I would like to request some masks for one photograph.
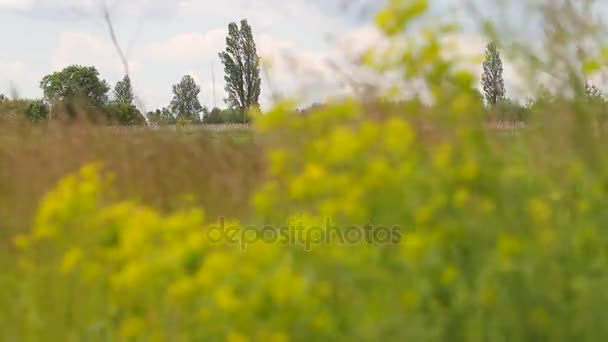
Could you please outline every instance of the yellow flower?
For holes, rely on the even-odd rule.
[[[509,259],[518,254],[519,254],[522,249],[522,245],[520,241],[517,237],[510,235],[502,235],[498,241],[497,248],[499,255],[507,259]]]
[[[217,289],[214,294],[214,299],[219,308],[227,312],[234,312],[239,306],[239,302],[238,298],[234,295],[233,290],[224,286]]]
[[[358,137],[351,129],[343,127],[338,127],[334,129],[332,134],[327,141],[328,146],[325,151],[319,151],[319,153],[325,153],[327,157],[327,160],[333,163],[340,163],[351,160],[355,158],[360,148]]]
[[[136,288],[142,281],[145,271],[145,267],[143,263],[136,261],[125,265],[121,271],[113,275],[110,280],[112,286],[116,289],[124,288],[129,289]]]
[[[120,335],[125,339],[131,339],[137,337],[141,334],[146,330],[146,324],[144,320],[140,318],[132,317],[126,320],[121,324],[120,331]]]
[[[325,171],[320,165],[311,163],[311,164],[306,165],[304,173],[304,177],[308,180],[314,182],[322,180],[325,177],[326,173]]]
[[[247,342],[250,340],[245,336],[235,332],[230,332],[227,338],[227,342]]]
[[[295,177],[291,182],[289,186],[289,194],[291,198],[296,199],[302,199],[306,193],[308,186],[309,186],[303,178],[304,177]]]
[[[83,254],[82,250],[79,248],[74,248],[65,253],[60,269],[61,273],[65,274],[70,273],[82,258]]]
[[[422,255],[427,247],[427,242],[425,238],[426,237],[419,233],[411,233],[403,239],[402,245],[402,249],[407,257],[412,261],[417,261]]]
[[[389,151],[395,154],[400,155],[404,154],[410,146],[414,139],[414,131],[408,122],[398,117],[393,117],[385,123],[384,130],[384,145],[387,149]]]
[[[25,250],[26,249],[30,246],[31,242],[31,239],[24,235],[17,235],[13,240],[13,245],[17,248],[21,250]]]
[[[173,283],[168,289],[168,293],[170,297],[176,300],[183,300],[187,298],[196,291],[196,285],[194,281],[190,278],[182,278]]]
[[[271,173],[274,175],[280,175],[285,169],[289,154],[283,149],[276,149],[268,152],[268,158],[270,162],[271,168]]]
[[[454,193],[453,198],[453,202],[455,207],[457,208],[461,208],[465,206],[469,200],[470,196],[469,190],[465,188],[460,188]]]
[[[271,295],[276,302],[280,304],[286,303],[289,300],[299,299],[303,293],[305,284],[302,277],[293,273],[290,269],[283,267],[278,273],[274,281]]]
[[[477,162],[473,160],[469,160],[461,167],[460,171],[460,175],[463,180],[467,181],[471,181],[477,178],[479,174],[479,166]]]
[[[435,152],[433,156],[433,164],[436,169],[441,170],[447,170],[451,164],[452,156],[452,151],[453,149],[451,145],[447,144],[441,144]]]

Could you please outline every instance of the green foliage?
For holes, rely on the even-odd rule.
[[[209,113],[204,115],[203,122],[207,124],[233,124],[242,123],[244,115],[239,109],[226,108],[228,109],[220,109],[216,107],[212,109]]]
[[[142,113],[138,110],[136,106],[132,104],[117,102],[118,103],[113,103],[107,106],[106,110],[110,123],[113,123],[121,125],[145,125],[146,121]]]
[[[130,77],[126,74],[123,79],[117,83],[114,89],[114,102],[119,103],[131,105],[133,104],[134,98],[133,90]]]
[[[486,48],[485,59],[483,66],[482,84],[486,101],[491,106],[497,104],[505,99],[505,91],[503,75],[503,66],[497,46],[494,42],[489,42]]]
[[[200,114],[203,109],[198,97],[200,93],[200,88],[192,77],[186,74],[179,83],[173,86],[173,92],[174,96],[171,102],[170,107],[171,111],[176,114],[177,119],[182,119],[191,122],[196,122],[200,121]]]
[[[40,86],[43,91],[45,100],[54,103],[62,101],[69,101],[76,100],[83,101],[94,106],[101,107],[108,103],[108,93],[110,88],[105,80],[100,79],[99,73],[95,67],[87,67],[76,65],[72,65],[58,72],[45,76],[41,81]]]
[[[37,123],[47,119],[49,112],[47,105],[42,100],[20,99],[12,100],[7,99],[0,101],[0,120],[19,121],[23,119],[26,119],[34,123]]]
[[[0,119],[7,121],[14,121],[22,119],[27,111],[31,102],[27,100],[23,99],[13,99],[15,100],[5,98],[3,101],[0,101]]]
[[[230,23],[228,27],[228,35],[226,39],[226,49],[219,54],[221,60],[224,65],[225,74],[226,90],[228,97],[225,102],[232,108],[239,109],[243,112],[247,113],[250,107],[259,105],[260,87],[261,82],[260,73],[260,59],[257,54],[257,51],[251,27],[246,20],[241,20],[240,27],[235,23]]]
[[[47,119],[49,114],[49,109],[47,105],[41,100],[33,100],[29,105],[25,113],[29,120],[35,123],[40,122]]]
[[[150,124],[158,126],[171,125],[176,123],[176,119],[173,113],[166,107],[152,112],[148,112],[146,115]]]

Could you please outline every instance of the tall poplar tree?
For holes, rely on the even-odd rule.
[[[231,108],[235,108],[241,110],[244,116],[244,121],[246,121],[246,115],[250,107],[259,105],[260,88],[261,84],[260,71],[260,58],[258,57],[256,45],[253,36],[252,30],[246,19],[240,21],[240,27],[235,23],[230,23],[228,27],[228,35],[226,38],[226,50],[218,54],[224,66],[227,97],[226,102]]]
[[[485,55],[485,59],[483,63],[483,73],[481,82],[483,87],[484,95],[487,104],[491,106],[505,99],[505,89],[503,75],[503,66],[497,46],[494,42],[489,42],[486,48]]]

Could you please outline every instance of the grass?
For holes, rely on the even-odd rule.
[[[82,165],[93,162],[103,162],[106,170],[115,175],[119,191],[117,196],[123,198],[135,198],[152,207],[167,211],[183,204],[178,202],[187,201],[194,205],[204,206],[214,216],[242,216],[248,205],[249,196],[259,182],[264,170],[261,148],[255,141],[251,132],[245,129],[161,129],[133,128],[115,129],[78,125],[74,126],[26,127],[0,128],[0,224],[1,243],[5,245],[8,236],[17,231],[29,228],[33,214],[42,196],[56,184],[62,177],[79,169]]]

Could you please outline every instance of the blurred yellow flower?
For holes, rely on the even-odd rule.
[[[70,273],[81,259],[82,259],[83,255],[83,251],[79,248],[72,248],[64,255],[63,260],[61,264],[60,271],[65,274]]]

